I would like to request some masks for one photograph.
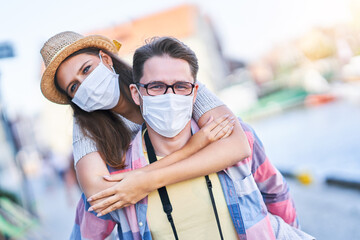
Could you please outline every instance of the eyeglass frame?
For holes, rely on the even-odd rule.
[[[150,96],[157,96],[166,94],[166,93],[170,87],[171,88],[174,94],[185,96],[188,96],[192,94],[195,86],[195,84],[188,82],[175,82],[174,84],[170,85],[167,84],[162,82],[152,82],[145,84],[143,84],[139,82],[135,84],[146,89],[146,93]],[[149,94],[148,90],[148,86],[151,84],[155,84],[153,83],[160,83],[165,85],[166,87],[164,93],[157,95],[155,95]],[[190,93],[185,95],[179,94],[176,93],[174,87],[174,86],[179,83],[183,83],[190,84],[191,86],[191,91]]]

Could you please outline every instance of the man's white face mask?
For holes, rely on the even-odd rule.
[[[192,115],[193,104],[193,100],[194,96],[192,95],[187,96],[175,94],[166,94],[154,96],[142,96],[138,90],[139,94],[143,100],[142,109],[142,114],[145,121],[152,129],[162,136],[170,138],[174,137],[182,131],[190,120]]]
[[[81,84],[77,90],[72,101],[78,106],[85,111],[90,112],[97,110],[102,110],[111,109],[116,106],[119,100],[120,96],[120,92],[118,74],[115,73],[114,69],[112,71],[105,66],[102,61],[100,54],[100,62],[98,66],[91,72]]]

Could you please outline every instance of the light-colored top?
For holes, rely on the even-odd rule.
[[[173,210],[172,215],[179,239],[220,239],[220,236],[216,220],[206,182],[205,177],[199,177],[197,178],[166,186],[166,188]],[[158,190],[151,192],[148,196],[148,200],[147,219],[153,240],[170,239],[174,238],[171,226],[163,209],[162,204]],[[237,235],[224,197],[219,179],[216,173],[209,175],[212,184],[212,188],[220,223],[224,239],[231,240],[237,240]],[[145,157],[148,159],[147,153],[144,152]],[[162,159],[158,156],[158,160]]]
[[[210,110],[219,106],[223,105],[223,102],[214,95],[211,91],[207,89],[205,85],[198,82],[199,87],[196,99],[193,110],[193,117],[197,122],[202,115],[206,112]],[[96,152],[97,148],[95,142],[91,139],[83,134],[80,127],[74,118],[73,125],[73,148],[74,162],[75,168],[78,161],[84,156],[92,152]],[[128,127],[132,133],[133,138],[139,130],[141,126],[138,124],[134,123],[123,117],[119,115],[124,122]]]

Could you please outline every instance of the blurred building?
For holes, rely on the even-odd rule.
[[[215,92],[227,86],[224,80],[225,76],[228,72],[228,66],[222,54],[221,48],[215,31],[209,18],[201,13],[197,6],[191,5],[182,5],[162,12],[157,13],[104,29],[94,31],[88,34],[98,34],[107,36],[111,39],[115,39],[121,42],[122,46],[119,52],[120,57],[127,60],[131,64],[134,51],[139,47],[145,44],[145,41],[155,36],[169,36],[174,37],[182,41],[190,47],[196,54],[199,60],[199,66],[198,80],[207,85],[208,88]]]
[[[119,41],[123,44],[119,52],[120,57],[121,57],[131,64],[134,51],[139,47],[145,44],[145,41],[155,36],[169,36],[174,37],[182,41],[190,47],[197,55],[199,63],[198,81],[204,84],[214,93],[231,109],[235,112],[239,112],[252,106],[257,99],[255,90],[246,72],[244,63],[236,59],[224,58],[218,36],[213,26],[210,18],[203,14],[197,6],[193,5],[180,5],[180,6],[157,13],[104,29],[94,31],[89,34],[100,34]]]

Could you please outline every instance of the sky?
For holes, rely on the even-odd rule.
[[[41,76],[40,70],[42,60],[39,52],[45,40],[59,32],[70,30],[82,33],[126,22],[182,4],[187,3],[198,5],[201,12],[210,16],[217,32],[225,55],[232,58],[250,61],[254,60],[274,45],[300,36],[314,26],[327,26],[335,23],[351,21],[350,3],[358,0],[224,0],[171,0],[133,0],[129,1],[117,0],[63,0],[59,1],[51,0],[0,0],[0,44],[4,42],[11,42],[17,55],[13,58],[0,59],[0,102],[11,117],[17,114],[33,114],[39,111],[43,105],[45,100],[40,91],[39,85]]]

